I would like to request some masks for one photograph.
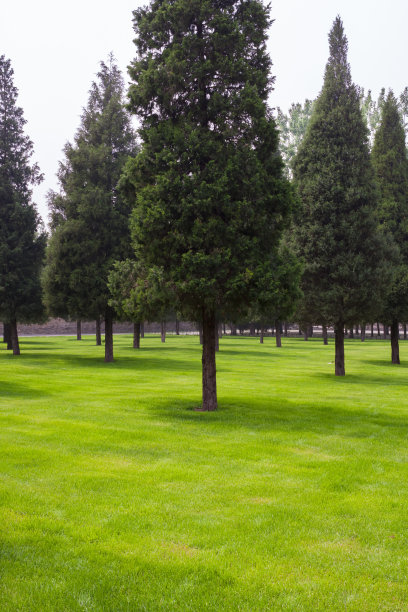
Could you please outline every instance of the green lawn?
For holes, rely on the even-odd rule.
[[[145,338],[141,351],[132,350],[130,336],[115,337],[115,363],[103,363],[103,348],[94,346],[94,338],[22,338],[22,357],[14,357],[0,345],[0,611],[143,610],[179,610],[408,611],[408,344],[401,343],[402,366],[391,366],[389,342],[348,340],[346,344],[346,378],[334,378],[334,344],[324,347],[320,340],[283,339],[283,347],[277,350],[271,337],[261,346],[256,338],[223,338],[217,359],[219,411],[211,414],[193,411],[200,402],[201,365],[198,337],[169,337],[164,346],[158,337]]]

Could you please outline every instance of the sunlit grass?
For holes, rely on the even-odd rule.
[[[201,375],[200,348],[197,337],[169,337],[164,346],[158,337],[145,338],[141,351],[132,350],[130,336],[115,337],[115,363],[103,363],[103,351],[90,336],[79,342],[71,338],[23,338],[21,357],[14,357],[1,346],[0,355],[0,524],[1,540],[0,611],[142,610],[297,610],[408,611],[407,563],[408,559],[408,346],[401,342],[402,366],[391,366],[389,344],[383,341],[346,342],[346,378],[334,378],[333,345],[326,347],[318,340],[284,339],[280,350],[269,337],[262,346],[255,338],[223,338],[217,359],[219,410],[213,414],[199,412]]]

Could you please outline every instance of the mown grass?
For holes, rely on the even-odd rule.
[[[169,337],[164,346],[158,337],[145,338],[141,351],[132,350],[130,336],[115,337],[115,363],[104,364],[103,351],[90,336],[79,342],[71,338],[23,338],[21,358],[12,357],[1,344],[0,357],[0,555],[0,611],[143,610],[408,611],[407,561],[408,557],[408,346],[401,342],[402,366],[389,364],[390,345],[384,341],[346,342],[346,379],[333,377],[333,345],[324,348],[320,340],[285,339],[280,350],[269,337],[262,347],[255,338],[223,338],[217,359],[219,411],[212,414],[193,411],[200,402],[200,348],[197,337]]]

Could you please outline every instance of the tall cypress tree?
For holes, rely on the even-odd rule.
[[[40,272],[43,261],[46,237],[41,220],[32,201],[32,186],[41,182],[42,178],[37,165],[30,162],[33,151],[33,143],[24,132],[25,121],[23,115],[23,110],[17,106],[17,90],[13,82],[13,72],[10,61],[3,54],[0,58],[0,320],[8,324],[14,355],[20,354],[17,330],[17,321],[28,322],[37,320],[43,316],[42,294],[40,280]]]
[[[115,314],[109,303],[110,294],[107,285],[108,274],[114,262],[130,255],[129,213],[131,208],[118,191],[117,184],[124,164],[128,156],[135,153],[135,134],[131,126],[130,116],[123,105],[123,79],[111,55],[108,65],[102,62],[97,81],[92,84],[87,105],[82,114],[82,119],[73,144],[68,143],[64,148],[65,158],[59,169],[60,193],[51,193],[50,199],[52,236],[48,250],[44,281],[47,304],[53,314],[78,319],[105,318],[105,361],[113,361],[112,323]]]
[[[291,205],[291,190],[283,175],[283,166],[278,151],[278,134],[266,99],[273,83],[270,73],[271,62],[266,51],[267,30],[270,24],[269,11],[260,0],[223,0],[152,0],[149,5],[134,12],[137,56],[131,67],[130,109],[141,119],[142,151],[127,167],[122,184],[133,207],[132,227],[136,256],[147,270],[158,267],[177,300],[175,307],[187,317],[203,323],[203,410],[214,410],[217,406],[215,350],[216,313],[235,313],[255,299],[258,290],[267,279],[277,251],[282,230],[287,226]]]
[[[399,364],[399,322],[408,320],[408,160],[405,139],[405,133],[397,100],[391,90],[382,107],[381,119],[379,127],[375,135],[372,158],[380,190],[379,218],[382,228],[391,235],[398,247],[399,251],[393,275],[389,278],[387,297],[382,316],[382,320],[391,326],[391,357],[392,363]]]
[[[329,35],[330,55],[326,68],[323,88],[316,102],[307,132],[294,163],[294,176],[302,202],[295,233],[297,246],[305,264],[302,286],[309,307],[318,319],[335,327],[335,374],[341,376],[345,374],[344,355],[344,325],[350,326],[359,321],[368,320],[378,307],[384,276],[383,243],[379,232],[376,213],[378,198],[373,169],[369,154],[367,129],[361,114],[358,88],[353,84],[347,57],[348,45],[341,19],[337,16]]]

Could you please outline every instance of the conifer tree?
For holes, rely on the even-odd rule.
[[[381,317],[382,321],[391,327],[391,359],[394,364],[400,364],[399,351],[399,322],[408,320],[408,161],[405,140],[405,133],[397,100],[391,90],[383,104],[380,125],[375,135],[372,158],[380,190],[379,218],[381,226],[385,232],[390,234],[398,247],[399,251],[393,273],[390,277],[387,289],[387,297]]]
[[[46,235],[43,229],[41,220],[32,201],[32,186],[41,182],[42,178],[37,165],[30,162],[33,152],[33,144],[24,131],[25,120],[23,116],[23,110],[17,106],[17,90],[13,82],[13,72],[10,61],[3,54],[0,58],[0,318],[9,328],[13,352],[17,356],[20,352],[17,331],[17,322],[31,322],[42,318],[44,313],[40,280],[41,267],[43,263]]]
[[[270,75],[271,62],[266,51],[267,30],[270,24],[269,11],[259,0],[217,2],[213,0],[152,0],[149,5],[134,12],[137,56],[131,67],[130,109],[141,118],[142,151],[128,164],[121,184],[133,206],[132,228],[136,257],[147,270],[157,268],[162,270],[164,280],[176,297],[174,308],[187,318],[201,323],[203,331],[203,410],[214,410],[217,406],[215,349],[215,336],[217,312],[230,318],[242,308],[245,312],[268,276],[276,254],[282,230],[287,226],[291,207],[291,189],[283,174],[283,166],[278,150],[278,133],[266,100],[274,81]]]
[[[102,62],[97,80],[92,84],[87,105],[82,114],[82,119],[73,144],[68,143],[64,148],[65,158],[59,170],[60,193],[50,193],[51,224],[52,234],[47,254],[47,264],[44,275],[44,282],[47,304],[53,314],[80,320],[105,318],[105,361],[113,361],[112,323],[115,313],[109,304],[108,275],[113,263],[130,255],[129,206],[116,188],[124,163],[128,156],[135,153],[135,134],[131,126],[130,116],[123,106],[123,78],[111,55],[108,64]]]
[[[373,170],[369,154],[367,128],[361,114],[358,88],[352,82],[347,56],[348,46],[341,19],[337,16],[329,35],[330,55],[326,68],[323,88],[316,102],[307,132],[294,163],[294,176],[302,203],[296,226],[295,236],[299,252],[303,258],[305,266],[302,283],[305,299],[317,320],[335,326],[335,374],[341,376],[345,374],[344,355],[344,326],[363,320],[370,320],[370,313],[378,309],[382,283],[385,277],[384,246],[378,228],[376,212],[378,199]]]

